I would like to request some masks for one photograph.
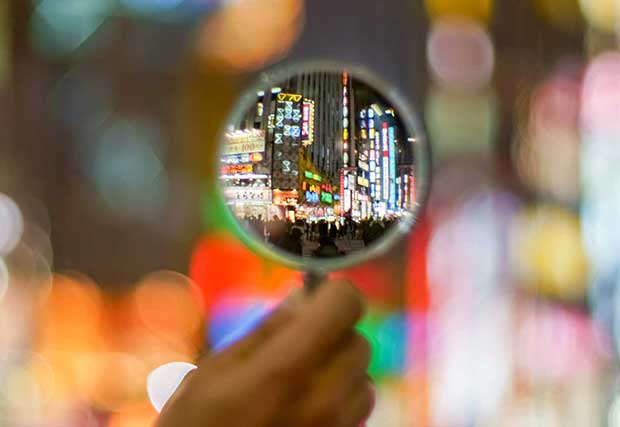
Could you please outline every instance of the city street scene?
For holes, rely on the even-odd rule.
[[[369,246],[388,231],[392,225],[413,209],[415,198],[415,179],[413,139],[407,132],[398,111],[377,91],[346,72],[339,73],[318,71],[297,74],[275,86],[256,94],[256,102],[239,123],[232,124],[223,141],[220,179],[228,205],[236,217],[265,242],[298,256],[325,258],[338,257]]]

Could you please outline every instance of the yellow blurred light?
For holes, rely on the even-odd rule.
[[[610,32],[618,31],[620,28],[620,1],[616,0],[579,0],[581,10],[588,24],[600,30]]]
[[[200,32],[197,45],[199,54],[208,66],[226,71],[240,72],[254,70],[276,60],[286,53],[297,39],[303,27],[305,6],[303,0],[240,0],[231,3],[207,20]]]
[[[589,267],[583,244],[580,225],[578,217],[573,213],[558,207],[548,206],[541,206],[526,210],[519,215],[512,233],[515,266],[527,286],[545,295],[572,301],[581,299],[585,297],[587,290]]]
[[[576,29],[582,24],[582,18],[579,6],[579,0],[533,0],[535,9],[542,18],[549,23],[554,26],[565,29]]]
[[[179,341],[185,344],[195,342],[203,322],[202,314],[194,288],[193,282],[185,276],[174,272],[158,272],[147,276],[137,287],[134,294],[135,309],[140,319],[149,331],[155,335],[173,342]]]
[[[431,19],[435,20],[447,17],[464,17],[487,23],[491,20],[493,12],[494,0],[426,0],[426,9]]]

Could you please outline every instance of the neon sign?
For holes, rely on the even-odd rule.
[[[392,126],[390,126],[388,131],[389,139],[389,172],[391,179],[389,191],[389,195],[390,207],[393,208],[395,207],[397,199],[396,193],[397,189],[395,178],[396,174],[396,158],[395,135],[395,128]]]
[[[222,166],[221,171],[222,175],[250,174],[253,173],[253,166],[252,164],[248,164],[246,165],[228,165]]]
[[[315,101],[306,99],[303,104],[302,121],[302,142],[304,146],[308,146],[313,144],[314,140],[315,124]]]
[[[322,181],[322,177],[321,176],[310,171],[305,171],[304,174],[305,178],[320,182]]]
[[[348,147],[349,137],[350,137],[349,130],[349,123],[348,116],[349,118],[348,104],[349,106],[348,88],[349,78],[346,72],[343,75],[343,140],[344,145],[343,156],[343,163],[344,167],[348,167],[349,163]]]
[[[275,112],[273,165],[272,184],[274,188],[283,189],[298,189],[299,181],[299,147],[301,144],[301,134],[302,108],[301,103],[303,96],[294,94],[278,93]]]
[[[390,196],[390,192],[389,188],[390,186],[389,163],[389,148],[388,129],[388,124],[384,122],[382,130],[382,160],[381,164],[382,168],[382,172],[381,174],[383,179],[382,190],[382,199],[388,201]]]
[[[321,195],[321,202],[328,204],[332,204],[333,202],[333,195],[330,193],[326,192],[322,192]]]

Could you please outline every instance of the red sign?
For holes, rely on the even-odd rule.
[[[248,174],[254,173],[253,172],[253,165],[249,164],[245,164],[247,165],[226,165],[222,167],[221,172],[224,175]]]

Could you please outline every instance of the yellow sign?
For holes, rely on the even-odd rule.
[[[278,101],[301,102],[303,95],[294,94],[280,93],[277,96]]]

